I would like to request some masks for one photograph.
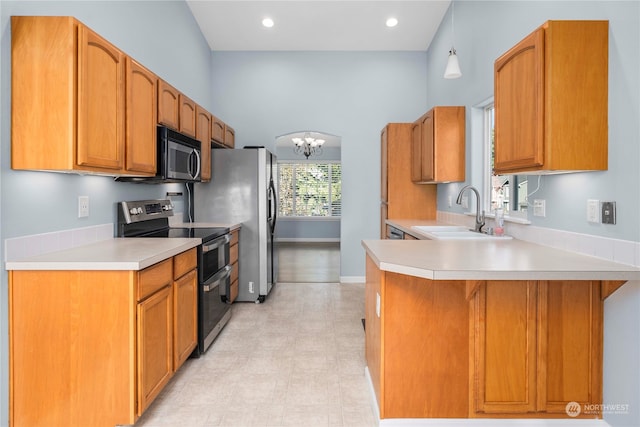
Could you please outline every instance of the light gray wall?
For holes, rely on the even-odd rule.
[[[609,19],[609,170],[605,172],[583,173],[542,177],[542,189],[534,197],[546,200],[547,218],[533,217],[531,207],[528,212],[533,225],[640,242],[640,167],[640,123],[640,1],[584,1],[554,2],[548,1],[518,2],[455,1],[455,44],[463,76],[456,80],[446,80],[442,77],[451,43],[451,7],[428,51],[428,105],[465,105],[467,109],[467,182],[480,188],[482,184],[482,148],[481,127],[470,120],[473,106],[493,95],[493,64],[495,59],[547,20],[554,19]],[[604,404],[629,404],[629,413],[605,413],[605,419],[613,426],[640,426],[640,334],[637,327],[640,323],[640,283],[634,282],[626,285],[605,301],[604,384]],[[617,201],[618,210],[617,225],[589,225],[586,220],[586,202],[588,198]],[[456,197],[463,183],[438,186],[438,210],[463,212],[457,205],[447,208],[447,196]]]
[[[339,219],[335,220],[326,220],[315,218],[310,219],[296,218],[281,218],[278,219],[276,229],[276,239],[280,241],[339,241],[341,232],[341,222]]]
[[[426,111],[426,52],[213,52],[213,102],[222,119],[232,124],[236,130],[236,144],[240,146],[253,144],[266,146],[272,150],[275,137],[300,129],[317,129],[341,137],[342,187],[341,260],[341,276],[364,276],[364,252],[359,241],[379,237],[380,165],[380,130],[389,122],[413,121]]]
[[[493,95],[493,66],[495,59],[546,21],[552,19],[586,19],[609,20],[609,170],[604,172],[577,173],[541,177],[541,189],[531,198],[546,199],[546,218],[533,217],[531,206],[528,214],[533,225],[632,241],[640,241],[640,222],[637,217],[640,206],[640,170],[637,166],[640,159],[639,101],[640,87],[640,1],[583,1],[553,2],[547,1],[513,2],[455,1],[455,44],[463,75],[460,79],[448,80],[442,78],[451,44],[451,7],[428,51],[428,105],[454,104],[467,106],[467,182],[482,187],[482,140],[478,132],[473,133],[470,115],[473,106]],[[586,219],[586,199],[617,201],[617,222],[616,226],[588,223]],[[449,209],[446,202],[449,195],[455,197],[464,183],[440,185],[438,189],[438,210],[462,212],[462,208],[456,205]],[[537,185],[537,178],[531,177],[529,188],[530,193]]]
[[[67,2],[47,1],[40,2],[24,1],[15,2],[2,0],[0,12],[0,166],[0,241],[12,237],[115,222],[115,201],[164,197],[167,191],[185,191],[181,185],[144,185],[113,182],[112,178],[10,170],[10,163],[11,29],[10,15],[69,15],[75,17],[213,113],[211,102],[211,53],[187,5],[182,1],[71,1]],[[0,297],[0,425],[8,426],[7,285],[7,274],[3,267]],[[77,219],[77,199],[78,195],[88,195],[90,199],[90,218]]]

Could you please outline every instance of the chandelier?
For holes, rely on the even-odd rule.
[[[313,155],[318,155],[322,154],[322,146],[326,141],[323,139],[318,139],[311,137],[310,133],[306,132],[303,138],[297,137],[293,137],[292,141],[294,144],[293,152],[299,155],[304,155],[307,159]]]

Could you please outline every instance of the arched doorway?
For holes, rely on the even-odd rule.
[[[342,193],[341,137],[318,131],[296,131],[276,137],[276,154],[278,158],[278,181],[279,217],[276,229],[276,242],[278,246],[279,257],[278,282],[323,283],[334,283],[340,281],[340,233]]]

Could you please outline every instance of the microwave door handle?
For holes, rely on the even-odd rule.
[[[209,292],[219,286],[222,281],[226,279],[230,275],[231,267],[227,265],[203,284],[203,289],[205,292]]]
[[[203,245],[202,249],[203,253],[205,253],[217,248],[230,242],[230,236],[227,234],[223,236],[212,241],[212,243],[207,245]]]
[[[193,178],[195,178],[199,176],[201,168],[201,158],[200,154],[198,150],[194,150],[193,153],[195,154],[196,158],[196,171],[194,175],[193,174]]]

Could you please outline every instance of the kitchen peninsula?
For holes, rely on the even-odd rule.
[[[366,251],[366,291],[365,300],[367,368],[375,394],[379,419],[420,418],[565,418],[601,418],[602,388],[603,300],[628,280],[640,280],[640,269],[599,259],[512,239],[508,240],[364,240],[362,244]],[[567,409],[570,402],[578,402],[580,411],[569,414]]]

